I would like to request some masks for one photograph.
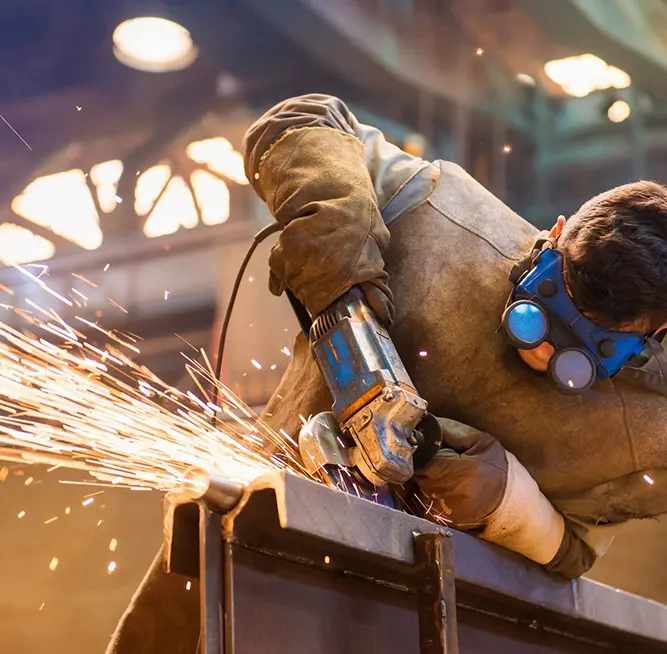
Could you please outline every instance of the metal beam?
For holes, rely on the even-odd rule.
[[[460,35],[450,20],[434,10],[430,22],[429,35],[420,34],[417,41],[413,33],[412,40],[386,22],[381,14],[372,14],[367,4],[356,0],[287,0],[277,3],[249,0],[251,7],[278,30],[300,46],[325,67],[366,90],[412,102],[416,93],[427,93],[444,108],[454,102],[463,104],[468,110],[483,115],[503,114],[515,129],[527,134],[529,127],[518,110],[512,110],[509,97],[504,107],[489,101],[487,89],[480,88],[470,76],[462,80],[456,78],[455,66],[451,64]],[[474,49],[470,48],[467,55],[474,57]],[[443,109],[442,116],[449,115]]]
[[[234,550],[234,632],[238,651],[259,651],[271,641],[274,653],[306,650],[314,654],[392,653],[413,654],[420,652],[418,633],[418,597],[436,597],[439,590],[425,586],[419,563],[437,556],[434,545],[440,538],[452,543],[453,557],[449,563],[441,552],[440,569],[455,578],[460,653],[490,651],[541,652],[667,652],[667,607],[585,579],[570,581],[547,573],[526,559],[473,537],[285,473],[273,473],[252,483],[236,507],[223,518],[224,537]],[[414,534],[425,534],[422,539],[415,548]],[[446,631],[440,630],[440,641],[447,644]],[[425,555],[424,543],[430,543],[429,557]],[[443,617],[450,613],[437,606]],[[446,592],[440,593],[446,606]]]
[[[418,569],[422,576],[422,583],[417,590],[420,645],[421,654],[459,654],[456,615],[455,585],[452,553],[449,533],[427,533],[415,535],[415,554]]]

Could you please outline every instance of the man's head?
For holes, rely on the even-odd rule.
[[[590,319],[602,326],[618,331],[637,331],[649,334],[661,329],[667,322],[667,188],[653,182],[642,181],[617,187],[595,197],[586,203],[567,221],[561,216],[549,235],[558,239],[558,248],[563,254],[565,284],[577,308]],[[535,349],[520,351],[522,357],[527,364],[538,370],[545,370],[554,350],[547,342]]]

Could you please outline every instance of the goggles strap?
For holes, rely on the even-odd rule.
[[[550,247],[555,248],[557,244],[557,240],[549,237],[541,236],[535,242],[530,252],[526,257],[515,264],[511,269],[509,277],[510,281],[516,286],[522,277],[533,268],[535,261],[543,249],[546,244]]]
[[[631,365],[624,366],[618,374],[619,378],[631,384],[645,388],[652,391],[667,395],[667,353],[660,342],[654,335],[647,339],[647,344],[653,356],[642,366],[638,367]]]

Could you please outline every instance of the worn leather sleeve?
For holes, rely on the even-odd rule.
[[[587,489],[554,495],[551,500],[561,511],[577,520],[585,520],[593,524],[620,523],[629,520],[656,517],[667,513],[667,467],[640,470]]]
[[[660,516],[667,512],[667,468],[655,468],[638,471],[590,488],[566,494],[555,495],[551,499],[554,505],[566,518],[566,534],[560,549],[554,559],[547,567],[551,570],[574,578],[586,572],[598,558],[606,553],[618,532],[631,520]]]
[[[484,539],[519,553],[541,564],[546,564],[553,560],[561,547],[565,530],[564,519],[542,492],[528,471],[511,452],[506,452],[507,462],[507,486],[501,503],[496,511],[488,518],[486,526],[480,537]]]
[[[278,296],[288,287],[312,314],[316,316],[349,289],[358,284],[369,283],[379,288],[385,296],[392,300],[382,254],[389,244],[389,233],[380,216],[370,178],[363,157],[363,146],[354,136],[325,127],[312,127],[286,132],[271,148],[261,162],[257,183],[272,214],[284,227],[269,259],[271,291]]]
[[[270,291],[279,296],[288,287],[314,316],[319,313],[352,286],[359,285],[381,321],[389,325],[393,319],[393,299],[384,267],[383,254],[389,242],[389,233],[383,221],[381,208],[387,206],[390,215],[398,214],[425,200],[435,184],[433,166],[404,152],[387,142],[379,130],[360,124],[342,101],[330,96],[312,94],[284,101],[271,109],[250,128],[244,140],[246,173],[258,195],[265,200],[272,214],[285,227],[270,257]]]
[[[462,530],[475,530],[484,539],[520,553],[544,565],[546,570],[571,578],[578,578],[589,570],[598,558],[606,553],[617,533],[629,518],[664,514],[667,482],[667,469],[645,470],[587,490],[551,498],[545,496],[525,468],[490,435],[452,420],[438,419],[445,448],[441,450],[431,463],[415,473],[415,481],[420,489],[422,504],[427,514]],[[616,522],[602,522],[611,511]]]
[[[428,465],[416,472],[415,477],[427,515],[463,530],[476,530],[481,538],[521,554],[541,564],[553,564],[558,569],[577,571],[571,560],[579,562],[588,551],[588,546],[566,530],[564,518],[548,500],[524,466],[494,438],[490,435],[452,420],[438,418],[444,447]]]
[[[285,132],[306,127],[324,127],[354,136],[362,143],[364,160],[374,191],[378,207],[387,225],[397,216],[406,212],[422,203],[430,194],[435,186],[439,172],[438,167],[420,158],[412,156],[386,140],[384,134],[377,128],[360,122],[345,103],[336,97],[322,94],[309,94],[284,100],[273,107],[251,126],[244,139],[245,167],[247,176],[257,193],[265,200],[261,180],[256,177],[262,160],[273,145]]]

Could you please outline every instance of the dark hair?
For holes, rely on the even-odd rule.
[[[654,182],[642,181],[617,187],[588,200],[567,222],[558,245],[564,256],[566,281],[575,303],[581,312],[608,329],[630,329],[649,333],[667,321],[667,188]]]

